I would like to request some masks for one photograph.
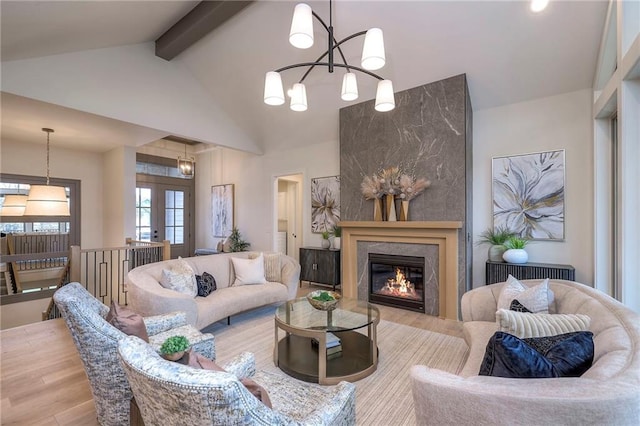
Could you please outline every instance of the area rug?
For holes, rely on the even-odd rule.
[[[356,382],[356,416],[358,425],[416,425],[409,376],[409,369],[412,365],[419,364],[454,373],[458,371],[463,364],[467,347],[462,339],[425,330],[381,320],[378,329],[379,362],[377,371],[370,376]],[[221,363],[244,351],[255,353],[257,368],[263,370],[286,375],[273,364],[274,326],[274,307],[266,307],[247,313],[232,317],[232,324],[228,327],[225,322],[216,323],[205,330],[215,335],[217,358]]]

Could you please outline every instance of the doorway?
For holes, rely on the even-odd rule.
[[[192,237],[194,201],[191,181],[180,181],[176,183],[158,182],[152,182],[161,178],[139,175],[136,190],[136,240],[160,242],[166,239],[171,243],[171,258],[184,257],[190,257],[194,250],[194,242]]]
[[[274,192],[276,211],[274,226],[274,251],[280,252],[299,260],[299,250],[302,245],[302,190],[303,174],[293,174],[284,176],[276,177],[274,187]]]

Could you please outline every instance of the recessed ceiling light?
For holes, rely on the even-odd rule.
[[[531,2],[530,9],[534,12],[540,12],[546,8],[549,2],[549,0],[532,0]]]

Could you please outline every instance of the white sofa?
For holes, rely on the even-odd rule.
[[[217,289],[206,297],[193,297],[162,287],[159,283],[163,269],[169,269],[173,260],[159,262],[145,265],[132,269],[128,274],[126,281],[126,288],[128,292],[128,302],[132,309],[144,316],[157,315],[177,311],[184,311],[187,316],[187,321],[199,329],[238,313],[274,303],[283,302],[295,298],[299,284],[300,266],[296,260],[286,255],[280,255],[281,275],[281,282],[269,282],[263,284],[232,286],[235,278],[231,257],[248,258],[250,254],[258,254],[255,252],[238,252],[184,258],[198,276],[208,271],[215,278]]]
[[[504,283],[477,288],[464,294],[461,302],[465,336],[469,349],[466,363],[457,375],[420,365],[412,367],[410,372],[417,420],[419,425],[489,425],[640,425],[640,316],[605,294],[582,284],[561,280],[551,280],[549,284],[556,298],[550,309],[550,313],[576,313],[589,315],[591,319],[590,331],[594,334],[594,361],[592,367],[578,378],[513,379],[478,375],[488,340],[498,329],[495,319],[498,297]],[[539,283],[539,280],[523,280],[529,286]]]

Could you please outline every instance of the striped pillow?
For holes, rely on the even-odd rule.
[[[540,314],[516,312],[504,309],[499,309],[496,313],[496,320],[499,330],[516,336],[520,338],[529,338],[550,336],[579,331],[588,331],[590,324],[590,317],[582,314]]]

